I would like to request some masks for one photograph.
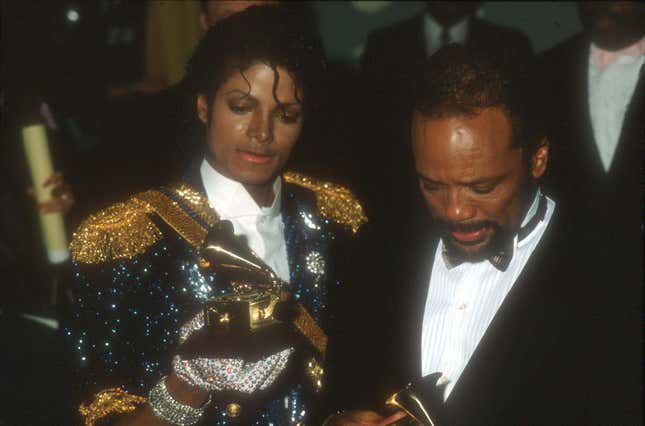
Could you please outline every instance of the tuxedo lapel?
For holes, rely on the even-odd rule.
[[[413,377],[419,377],[421,373],[421,343],[422,329],[426,303],[427,299],[434,260],[434,254],[439,240],[435,238],[430,238],[425,244],[421,245],[417,254],[419,261],[418,268],[414,280],[413,292],[410,299],[411,303],[411,307],[410,312],[412,316],[411,320],[406,323],[411,325],[410,336],[413,352],[410,356]]]
[[[571,99],[575,99],[570,112],[570,117],[579,117],[580,121],[573,120],[571,124],[580,130],[573,135],[575,139],[566,143],[575,144],[581,148],[573,155],[578,155],[591,170],[602,170],[602,164],[593,131],[590,113],[589,94],[589,64],[590,44],[582,39],[577,47],[576,52],[572,52],[575,58],[575,66],[568,68],[573,71],[568,80],[575,91]]]
[[[449,424],[463,422],[465,412],[484,418],[493,417],[497,410],[508,410],[508,406],[512,405],[518,391],[517,385],[525,375],[540,370],[544,348],[552,347],[558,335],[557,327],[563,325],[558,322],[559,315],[555,312],[556,306],[551,302],[556,295],[552,290],[552,284],[557,256],[553,252],[554,245],[552,240],[559,232],[557,220],[554,214],[539,244],[500,307],[445,404],[444,420],[450,419]],[[486,424],[476,420],[476,424]]]
[[[415,64],[422,63],[425,59],[427,55],[425,38],[423,30],[423,14],[420,14],[411,21],[406,37],[408,41],[406,49],[402,49],[402,51],[409,55],[409,61],[405,64]]]
[[[625,114],[619,140],[610,171],[613,176],[626,170],[633,171],[634,167],[626,166],[634,161],[638,162],[638,168],[640,167],[642,159],[643,125],[643,108],[645,85],[644,80],[644,73],[645,66],[641,66],[639,79]]]
[[[421,377],[421,340],[423,319],[433,263],[434,253],[439,239],[428,232],[417,233],[413,239],[409,237],[408,241],[412,241],[401,254],[403,258],[397,269],[401,271],[397,284],[400,290],[391,309],[395,312],[400,312],[394,325],[395,329],[396,343],[394,347],[393,357],[396,359],[395,368],[399,370],[396,375],[398,379],[397,386],[402,386],[407,382]]]

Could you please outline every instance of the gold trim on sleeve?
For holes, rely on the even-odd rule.
[[[79,408],[79,412],[84,419],[85,426],[94,426],[96,422],[112,414],[125,414],[133,411],[140,405],[146,402],[146,398],[137,395],[131,394],[119,388],[110,388],[102,391],[95,395],[94,400],[88,405],[82,404]]]
[[[318,210],[322,216],[344,225],[350,226],[353,233],[357,232],[363,224],[367,222],[368,220],[364,213],[362,206],[352,192],[347,188],[343,186],[315,179],[296,172],[286,172],[283,176],[286,182],[298,185],[306,188],[315,192],[316,196]]]

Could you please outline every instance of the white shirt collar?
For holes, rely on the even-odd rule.
[[[218,214],[221,218],[226,219],[236,218],[250,216],[270,216],[274,217],[279,215],[281,211],[281,178],[277,177],[273,183],[274,197],[273,204],[269,207],[260,207],[251,196],[242,184],[223,175],[216,170],[204,159],[200,167],[200,172],[208,200],[210,205]]]
[[[429,57],[431,55],[441,47],[441,34],[443,26],[432,17],[429,13],[424,13],[423,28],[426,45],[426,50]],[[450,42],[463,44],[467,40],[470,19],[469,15],[451,26],[448,30],[448,37]]]
[[[539,202],[542,194],[540,188],[538,187],[534,198],[521,223],[520,227],[523,227],[534,217],[538,210],[539,206]]]

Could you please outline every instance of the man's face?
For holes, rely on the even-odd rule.
[[[585,31],[590,39],[599,47],[603,49],[613,51],[622,49],[640,40],[645,34],[645,5],[641,2],[617,1],[595,1],[593,2],[582,2],[578,4],[580,17]]]
[[[200,16],[200,20],[203,28],[206,30],[214,25],[219,21],[227,17],[245,10],[250,7],[255,5],[278,4],[280,1],[258,0],[211,0],[206,2],[205,9]]]
[[[504,242],[519,228],[529,187],[529,175],[522,158],[522,148],[512,145],[512,127],[506,113],[498,108],[486,108],[474,117],[456,116],[452,117],[428,118],[418,112],[414,114],[412,128],[413,149],[420,188],[431,213],[441,229],[444,243],[449,251],[468,260],[476,261],[486,258]],[[534,177],[539,177],[544,169],[531,171]]]
[[[265,185],[271,183],[280,172],[288,159],[289,155],[301,132],[303,120],[303,107],[299,99],[302,99],[300,89],[286,70],[280,66],[274,69],[262,63],[257,63],[242,71],[235,71],[218,89],[213,99],[209,119],[206,97],[200,94],[197,101],[199,119],[207,124],[207,140],[209,155],[209,162],[222,174],[232,179],[247,185]],[[278,84],[274,92],[274,84],[277,78]]]

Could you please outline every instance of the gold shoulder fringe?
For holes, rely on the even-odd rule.
[[[317,206],[321,215],[338,223],[351,227],[353,233],[356,233],[367,220],[362,207],[352,192],[346,187],[328,182],[312,178],[299,173],[291,172],[286,172],[283,176],[286,182],[302,186],[315,192],[317,201]]]
[[[70,250],[74,260],[82,263],[95,264],[105,262],[111,259],[130,259],[143,252],[161,239],[162,233],[152,221],[148,215],[154,211],[148,203],[133,197],[125,202],[116,204],[88,217],[80,226],[73,236],[70,246]]]
[[[128,393],[119,388],[111,388],[102,391],[95,395],[94,401],[88,405],[83,404],[79,407],[79,411],[84,420],[86,426],[94,426],[96,422],[112,414],[123,414],[133,411],[141,404],[146,403],[146,398]]]

